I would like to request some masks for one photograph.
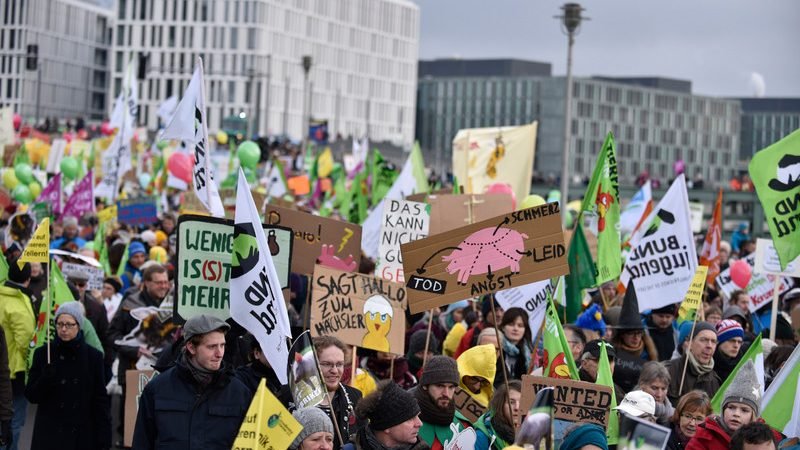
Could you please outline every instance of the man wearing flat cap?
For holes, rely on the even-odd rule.
[[[250,403],[252,395],[248,388],[232,375],[232,371],[223,361],[225,350],[225,334],[231,327],[216,316],[198,315],[187,320],[183,327],[184,347],[175,365],[157,376],[147,384],[140,398],[132,449],[143,449],[168,448],[175,449],[230,449],[233,443]]]

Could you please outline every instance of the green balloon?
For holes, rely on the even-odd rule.
[[[18,202],[23,204],[27,204],[31,202],[33,198],[30,190],[28,186],[23,184],[19,184],[13,191],[13,198]]]
[[[261,154],[260,149],[256,143],[248,140],[241,143],[238,147],[237,152],[237,156],[240,162],[240,165],[245,168],[255,169],[259,161]]]
[[[17,179],[22,183],[27,185],[27,184],[31,183],[34,179],[32,171],[32,167],[28,164],[24,163],[18,163],[15,167],[14,171]]]
[[[78,160],[71,156],[68,156],[63,158],[60,164],[60,168],[62,173],[68,180],[72,181],[77,177],[79,170],[79,165]]]

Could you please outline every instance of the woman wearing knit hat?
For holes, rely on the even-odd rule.
[[[378,383],[376,391],[365,397],[359,404],[356,410],[359,419],[369,422],[367,426],[360,429],[353,444],[349,444],[343,448],[347,450],[425,450],[430,448],[419,436],[419,431],[422,423],[419,417],[420,407],[412,394],[400,388],[397,384],[390,380],[385,380]]]
[[[38,404],[31,445],[31,449],[107,449],[111,447],[111,426],[109,398],[105,388],[105,379],[102,353],[86,344],[81,325],[85,321],[80,303],[72,301],[60,305],[55,314],[56,336],[49,346],[45,345],[35,351],[25,392],[29,402]]]
[[[323,411],[315,407],[297,409],[292,414],[295,419],[301,424],[303,428],[290,445],[288,450],[332,450],[334,438],[334,429],[330,419]]]
[[[744,425],[756,421],[764,422],[759,418],[762,387],[759,382],[753,362],[748,360],[734,376],[733,380],[724,395],[721,407],[722,411],[721,415],[708,416],[704,422],[698,426],[695,435],[686,446],[686,450],[725,450],[730,448],[731,435]],[[782,438],[779,432],[774,432],[778,441]]]
[[[714,370],[722,381],[726,380],[740,360],[744,352],[742,347],[744,335],[744,330],[737,320],[728,319],[719,321],[716,325],[717,340],[718,344],[714,356]]]

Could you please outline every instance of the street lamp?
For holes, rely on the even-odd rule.
[[[568,37],[565,111],[564,126],[564,142],[560,188],[561,192],[561,206],[566,205],[569,201],[568,195],[570,174],[569,169],[570,144],[571,105],[573,92],[572,77],[572,50],[574,42],[574,37],[579,31],[582,19],[588,19],[581,16],[581,12],[585,10],[578,3],[566,3],[561,8],[563,15],[554,17],[561,20],[562,30]],[[562,212],[563,217],[566,225],[567,214]]]
[[[309,124],[309,117],[310,111],[306,110],[308,109],[309,98],[308,87],[309,74],[312,64],[312,57],[309,55],[302,55],[302,65],[304,73],[304,84],[303,88],[304,92],[303,97],[303,114],[301,123],[302,151],[305,152],[307,143],[308,136],[307,136]]]

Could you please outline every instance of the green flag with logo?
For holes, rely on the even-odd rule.
[[[591,179],[586,191],[581,208],[582,214],[593,217],[593,228],[596,228],[597,240],[597,264],[596,281],[598,285],[604,282],[618,278],[622,269],[621,244],[619,229],[620,208],[619,203],[619,190],[614,140],[613,135],[609,132],[602,147]]]
[[[756,153],[749,164],[749,173],[762,206],[780,263],[782,270],[800,254],[800,128],[783,139]]]

